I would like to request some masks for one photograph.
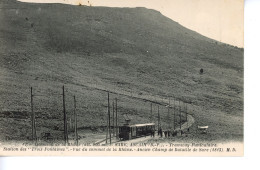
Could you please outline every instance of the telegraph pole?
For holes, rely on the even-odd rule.
[[[158,133],[160,128],[161,128],[160,121],[160,117],[159,108],[159,104],[158,107]]]
[[[180,131],[181,129],[181,109],[180,100],[179,103],[179,109],[180,121]]]
[[[107,125],[106,138],[106,145],[108,142],[107,141],[109,133],[109,90],[108,93],[108,99],[107,97],[108,101],[108,105],[107,109],[108,107],[107,114]]]
[[[150,115],[150,122],[152,122],[152,102],[151,102]]]
[[[168,120],[168,129],[170,129],[170,99],[169,97],[168,110],[167,116]]]
[[[63,107],[64,121],[64,136],[65,146],[68,142],[68,138],[67,123],[66,111],[65,104],[65,93],[64,84],[63,87],[63,94],[62,92],[63,96]]]
[[[108,94],[108,125],[109,135],[109,139],[111,145],[111,128],[110,115],[110,106],[109,95],[109,91]]]
[[[78,147],[78,138],[77,125],[77,120],[76,107],[76,98],[74,95],[74,126],[75,130],[74,128],[75,132],[75,136],[76,144]]]
[[[187,117],[188,111],[188,106],[186,102],[185,106],[186,116],[186,123],[188,121]]]
[[[117,108],[117,98],[115,98],[115,107],[116,121],[116,137],[118,140],[118,121]]]
[[[33,104],[33,90],[31,86],[31,120],[32,126],[31,124],[32,128],[32,140],[37,140],[36,137],[36,129],[35,120],[35,116]]]
[[[174,119],[173,117],[174,121],[173,119],[173,125],[175,131],[175,117],[176,119],[175,114],[176,111],[175,108],[176,110],[175,105],[175,101],[174,99],[174,104],[173,109],[174,107],[173,111],[174,109]]]
[[[187,126],[187,130],[189,133],[189,126],[188,117],[187,119],[188,115],[187,117],[188,111],[188,105],[186,105],[186,116]]]
[[[34,140],[34,124],[33,113],[34,115],[33,108],[33,99],[32,90],[32,86],[31,88],[31,121],[32,135],[32,140]]]
[[[115,105],[113,100],[112,105],[112,112],[113,110],[112,116],[113,130],[113,136],[115,136],[115,125],[114,116],[115,108],[114,104]]]

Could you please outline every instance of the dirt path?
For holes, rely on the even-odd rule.
[[[186,121],[183,125],[182,123],[181,130],[183,130],[189,128],[195,121],[195,120],[191,115],[187,115],[187,123]],[[179,127],[177,128],[176,129],[176,130],[180,130],[180,127]]]

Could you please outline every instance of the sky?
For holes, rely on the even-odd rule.
[[[244,47],[244,0],[18,0],[25,2],[53,3],[62,3],[76,5],[100,6],[115,7],[145,7],[150,9],[154,9],[160,12],[167,17],[177,22],[185,27],[195,31],[203,35],[221,42],[229,44],[240,47]]]

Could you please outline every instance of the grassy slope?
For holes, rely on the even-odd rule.
[[[168,96],[184,102],[192,103],[188,110],[194,115],[197,124],[210,125],[214,139],[226,137],[230,139],[242,139],[243,127],[243,50],[211,40],[183,27],[177,23],[165,17],[156,11],[143,8],[114,8],[73,6],[57,4],[28,4],[11,1],[1,1],[0,22],[0,92],[1,96],[0,105],[2,111],[30,111],[30,100],[29,87],[33,86],[37,94],[46,94],[61,93],[61,86],[65,83],[67,91],[67,110],[72,114],[72,95],[76,95],[78,102],[79,125],[82,127],[86,126],[105,125],[106,121],[106,93],[97,89],[114,91],[123,95],[111,95],[119,98],[119,114],[127,113],[133,117],[133,123],[140,123],[147,122],[150,104],[127,96],[134,96],[164,103],[168,101]],[[37,97],[35,107],[38,119],[38,124],[40,131],[45,131],[57,124],[62,127],[61,120],[62,110],[61,97],[51,95],[47,97]],[[18,136],[23,135],[28,136],[30,132],[30,123],[28,119],[11,119],[1,118],[1,135],[6,136]],[[164,108],[162,115],[162,121],[166,122],[166,112]],[[200,67],[204,69],[204,75],[199,74]],[[17,128],[9,124],[15,123]],[[124,121],[121,116],[120,122]]]

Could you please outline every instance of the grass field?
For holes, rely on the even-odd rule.
[[[30,135],[30,87],[33,87],[34,95],[43,95],[34,97],[34,106],[36,114],[37,134],[48,131],[55,133],[62,133],[62,86],[65,85],[66,105],[68,117],[72,119],[73,107],[73,94],[77,100],[77,111],[79,118],[79,127],[94,129],[106,125],[107,99],[107,91],[111,91],[111,100],[118,98],[119,123],[122,124],[124,120],[123,115],[128,114],[132,119],[132,123],[142,123],[156,121],[157,105],[153,106],[153,116],[150,115],[150,100],[164,105],[168,103],[168,99],[189,103],[188,112],[196,118],[192,129],[195,133],[197,125],[209,125],[209,134],[205,136],[197,135],[191,138],[204,141],[211,140],[243,140],[243,49],[235,47],[212,40],[182,26],[154,10],[143,8],[116,8],[75,6],[59,4],[37,4],[23,3],[12,0],[1,0],[0,5],[0,125],[0,139],[27,139]],[[163,128],[168,122],[167,111],[165,107],[160,106]],[[198,72],[202,67],[204,71],[203,75]],[[57,125],[59,130],[54,130]]]

